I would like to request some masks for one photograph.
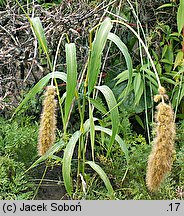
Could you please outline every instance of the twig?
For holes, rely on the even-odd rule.
[[[97,12],[97,9],[102,5],[103,5],[104,2],[106,2],[106,0],[104,1],[98,5],[95,9],[83,17],[79,19],[80,22],[88,18],[93,15],[93,14],[98,13],[106,8],[107,8],[111,5],[115,3],[117,0],[115,0],[112,2],[111,2],[98,10]]]

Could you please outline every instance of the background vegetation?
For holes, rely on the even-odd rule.
[[[183,199],[184,171],[183,161],[184,149],[184,83],[183,76],[184,70],[183,61],[184,57],[183,26],[182,18],[184,9],[183,1],[158,1],[150,0],[146,2],[142,0],[100,1],[85,1],[81,4],[76,1],[5,1],[0,1],[0,14],[2,18],[0,22],[0,82],[0,168],[0,199],[135,199]],[[149,192],[146,186],[145,181],[147,162],[154,136],[154,114],[156,103],[153,102],[153,96],[158,93],[159,81],[166,89],[175,114],[177,130],[177,134],[175,146],[176,150],[172,171],[156,194]],[[58,102],[56,140],[52,148],[40,158],[37,154],[37,142],[39,123],[45,86],[53,82],[57,87],[57,98]]]

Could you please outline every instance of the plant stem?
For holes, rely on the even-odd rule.
[[[124,181],[128,172],[129,168],[130,167],[127,167],[123,177],[121,181],[121,183],[122,185]],[[128,166],[128,165],[127,164],[127,166]]]
[[[149,123],[148,118],[148,114],[147,99],[146,87],[145,74],[144,70],[142,71],[143,75],[144,91],[144,99],[145,113],[146,123],[146,127],[148,139],[148,140],[149,145],[151,141],[150,136]],[[134,17],[135,15],[137,23],[137,27],[139,38],[140,36],[140,31],[139,27],[140,27],[144,35],[144,39],[145,39],[145,35],[141,24],[139,20],[138,13],[138,4],[137,0],[136,1],[136,5],[137,15],[136,12],[135,13],[134,9],[132,6],[134,13]],[[143,67],[144,63],[143,58],[142,47],[140,41],[139,42],[139,48],[140,52],[141,64]]]
[[[33,200],[34,200],[42,183],[47,171],[48,167],[47,164],[44,171],[44,172],[40,181],[37,188],[35,193],[32,199]]]

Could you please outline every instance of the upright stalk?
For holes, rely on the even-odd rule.
[[[143,72],[143,81],[145,89],[144,90],[144,99],[145,111],[146,123],[146,127],[148,138],[148,142],[150,145],[151,140],[150,139],[150,135],[148,116],[147,98],[146,89],[145,74],[144,69]],[[137,14],[138,14],[138,4],[137,0],[136,1],[136,5],[137,15],[134,11],[134,14],[136,18],[137,22],[137,28],[139,37],[140,35],[140,31],[139,27],[141,27],[142,32],[144,32],[141,24],[139,20],[139,18]],[[140,54],[141,64],[143,67],[144,63],[143,60],[142,47],[140,41],[139,42],[139,48]]]

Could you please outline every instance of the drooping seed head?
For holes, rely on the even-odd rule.
[[[55,115],[57,103],[55,99],[55,87],[53,86],[49,86],[46,88],[45,97],[43,103],[43,108],[41,116],[41,120],[40,125],[38,143],[38,151],[39,155],[42,155],[46,153],[48,149],[52,146],[55,140],[56,121],[56,113]]]
[[[150,191],[156,191],[160,186],[160,185],[164,180],[167,175],[171,170],[173,161],[174,147],[175,133],[175,129],[174,116],[173,111],[171,105],[166,104],[161,102],[157,107],[157,112],[155,118],[156,122],[156,126],[155,130],[156,132],[156,136],[153,142],[153,145],[151,153],[148,160],[148,163],[146,179],[147,186]]]

